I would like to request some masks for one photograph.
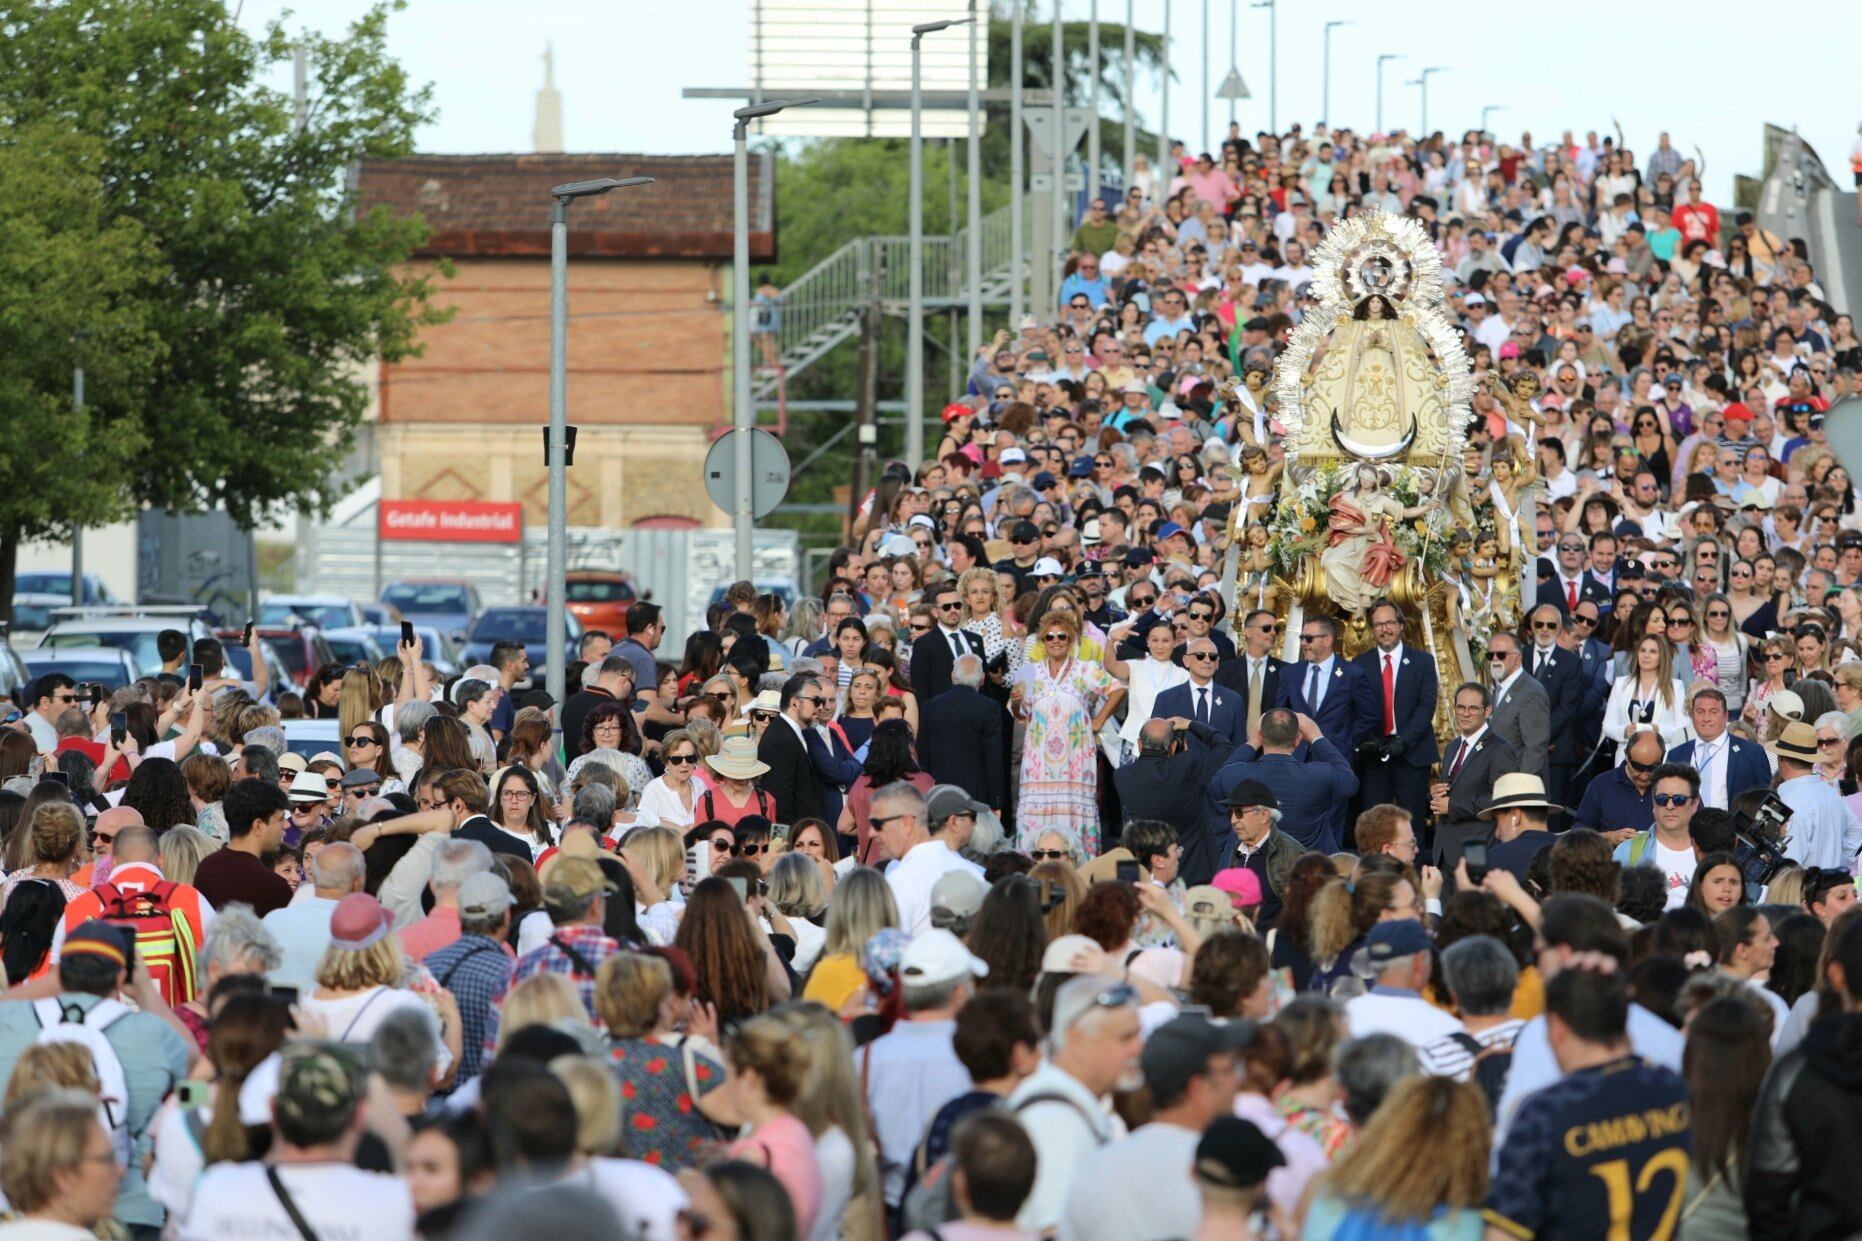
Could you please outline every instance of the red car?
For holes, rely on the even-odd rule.
[[[293,628],[260,626],[257,631],[277,657],[290,677],[300,688],[306,686],[319,667],[336,660],[328,644],[315,627]],[[216,634],[225,644],[232,659],[232,648],[240,646],[243,636],[243,629],[218,630]]]
[[[627,633],[626,614],[628,607],[639,598],[628,574],[617,571],[583,569],[568,571],[566,575],[567,609],[581,624],[584,631],[598,630],[605,632],[617,641]]]

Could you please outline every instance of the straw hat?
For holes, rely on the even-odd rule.
[[[1514,808],[1538,808],[1554,814],[1564,808],[1549,801],[1546,796],[1543,782],[1538,776],[1527,773],[1509,773],[1500,777],[1493,786],[1493,798],[1488,808],[1478,812],[1478,818],[1491,820],[1496,812]]]
[[[781,700],[779,690],[762,690],[750,702],[740,709],[739,717],[747,719],[752,712],[781,713]]]
[[[1795,720],[1787,724],[1775,740],[1766,744],[1765,749],[1776,756],[1812,764],[1817,763],[1819,756],[1818,742],[1815,725],[1801,721]]]
[[[737,780],[752,780],[768,772],[771,768],[757,757],[757,743],[749,737],[732,737],[725,740],[719,753],[706,757],[706,764],[721,778]]]

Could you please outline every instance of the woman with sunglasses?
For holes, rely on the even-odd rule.
[[[389,756],[389,740],[387,730],[378,722],[369,720],[358,724],[347,732],[343,739],[345,768],[349,771],[366,770],[372,771],[383,780],[383,793],[406,791],[401,785]],[[395,787],[389,787],[391,781]]]
[[[1704,648],[1699,639],[1699,623],[1693,608],[1685,598],[1670,598],[1663,604],[1667,617],[1667,636],[1675,651],[1674,666],[1681,678],[1690,683],[1702,680],[1713,680],[1717,672],[1716,657]]]
[[[1735,627],[1733,602],[1725,593],[1715,593],[1707,596],[1701,608],[1702,624],[1695,646],[1696,654],[1710,657],[1711,667],[1705,666],[1697,659],[1697,670],[1702,678],[1711,682],[1726,695],[1728,711],[1736,715],[1743,706],[1747,685],[1746,672],[1749,657],[1750,639]]]
[[[1828,784],[1835,787],[1841,784],[1848,775],[1847,751],[1850,733],[1849,716],[1840,709],[1821,714],[1815,721],[1818,757],[1815,767],[1816,773]]]
[[[533,860],[553,843],[553,834],[546,816],[541,789],[534,774],[527,767],[511,766],[500,771],[494,781],[489,816],[496,827],[525,845],[530,851]]]
[[[1052,825],[1077,832],[1086,855],[1100,853],[1097,801],[1099,753],[1094,741],[1125,696],[1126,691],[1100,664],[1075,656],[1081,628],[1077,612],[1054,608],[1034,628],[1045,657],[1023,666],[1016,678],[1012,696],[1013,706],[1027,725],[1020,770],[1021,802],[1017,820],[1023,841],[1037,839],[1041,830]]]
[[[1761,672],[1753,681],[1747,692],[1742,718],[1756,729],[1757,740],[1762,743],[1770,740],[1770,724],[1774,713],[1766,709],[1773,695],[1790,687],[1797,677],[1791,664],[1792,656],[1788,638],[1782,636],[1766,637],[1760,645],[1759,663]]]
[[[1603,734],[1618,745],[1618,765],[1628,753],[1626,741],[1631,731],[1652,726],[1669,747],[1692,735],[1686,708],[1686,686],[1674,673],[1674,648],[1664,636],[1650,632],[1637,639],[1632,648],[1633,666],[1615,681],[1604,715]]]
[[[662,823],[683,830],[697,821],[708,821],[713,815],[697,816],[697,805],[702,791],[694,779],[699,758],[697,744],[685,729],[675,729],[661,740],[661,756],[664,763],[664,773],[647,783],[642,791],[640,805],[642,812]]]

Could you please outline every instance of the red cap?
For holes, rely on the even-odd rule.
[[[1754,413],[1741,402],[1734,402],[1727,405],[1722,412],[1724,421],[1732,421],[1737,420],[1751,422],[1754,418]]]
[[[973,416],[976,412],[975,408],[967,403],[959,402],[954,402],[945,406],[942,412],[942,419],[944,423],[949,424],[957,418],[965,416]]]

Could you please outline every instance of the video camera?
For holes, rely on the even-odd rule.
[[[1733,825],[1737,843],[1733,853],[1748,884],[1763,889],[1778,872],[1791,864],[1779,847],[1785,829],[1792,816],[1791,808],[1775,793],[1770,793],[1751,814],[1739,813],[1734,815]]]

